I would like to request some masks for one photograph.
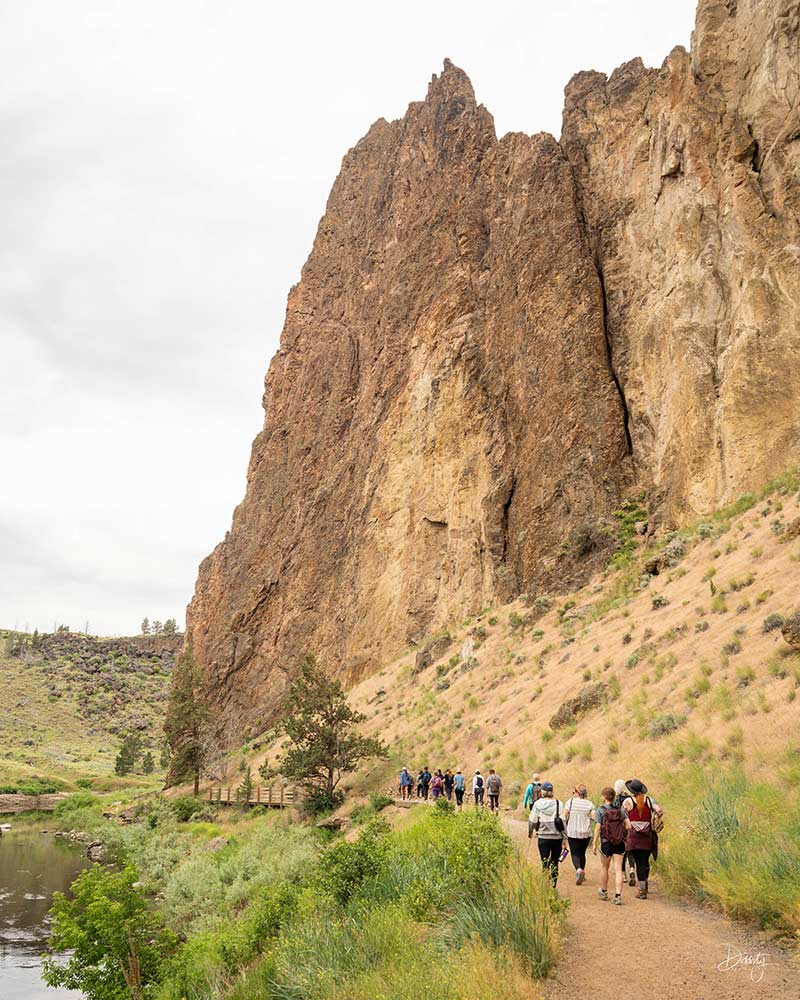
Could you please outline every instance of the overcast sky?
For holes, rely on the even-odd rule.
[[[559,132],[563,88],[574,71],[612,68],[636,55],[657,66],[675,44],[689,45],[695,0],[528,0],[524,2],[284,2],[239,0],[3,0],[0,40],[0,336],[3,378],[0,399],[0,626],[51,629],[55,621],[102,634],[131,633],[143,617],[183,619],[200,561],[223,536],[244,490],[250,442],[261,426],[262,379],[279,338],[288,287],[297,280],[342,157],[378,117],[399,118],[410,101],[424,98],[428,81],[447,55],[470,74],[478,98],[494,115],[499,136],[510,130]]]

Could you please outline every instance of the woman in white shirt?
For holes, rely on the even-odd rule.
[[[588,793],[585,785],[581,784],[575,787],[573,795],[564,805],[564,815],[566,823],[566,832],[572,861],[576,871],[576,885],[582,884],[585,878],[586,855],[591,839],[591,825],[595,817],[595,807],[592,801],[588,799]]]

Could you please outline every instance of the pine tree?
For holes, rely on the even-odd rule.
[[[211,743],[211,734],[208,711],[198,694],[199,678],[194,661],[192,647],[189,642],[174,669],[168,702],[164,730],[170,753],[170,770],[168,776],[168,784],[175,784],[190,777],[194,778],[194,795],[199,794],[199,784],[201,772],[208,757]]]
[[[175,618],[169,618],[164,622],[163,627],[163,634],[171,636],[177,634],[177,624]]]
[[[151,627],[151,631],[153,635],[157,635],[161,634],[162,630],[162,624],[159,620],[154,620]]]
[[[151,628],[149,620],[146,616],[141,623],[141,632],[144,636],[150,634]]]
[[[155,766],[154,760],[152,752],[148,749],[143,756],[142,761],[142,771],[145,775],[149,775],[153,773]]]

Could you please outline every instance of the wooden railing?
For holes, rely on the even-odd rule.
[[[292,806],[300,800],[300,791],[295,786],[279,784],[267,786],[255,785],[250,796],[246,801],[243,797],[241,791],[235,786],[227,786],[209,787],[208,792],[208,802],[225,806],[234,805],[264,806],[274,808],[282,808]]]

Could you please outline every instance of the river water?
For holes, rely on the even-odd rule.
[[[80,998],[81,994],[73,991],[51,989],[41,980],[41,958],[49,933],[47,914],[53,893],[66,890],[79,872],[90,864],[81,851],[55,838],[21,826],[14,828],[12,818],[12,831],[0,836],[0,1000],[65,1000],[69,998]]]

